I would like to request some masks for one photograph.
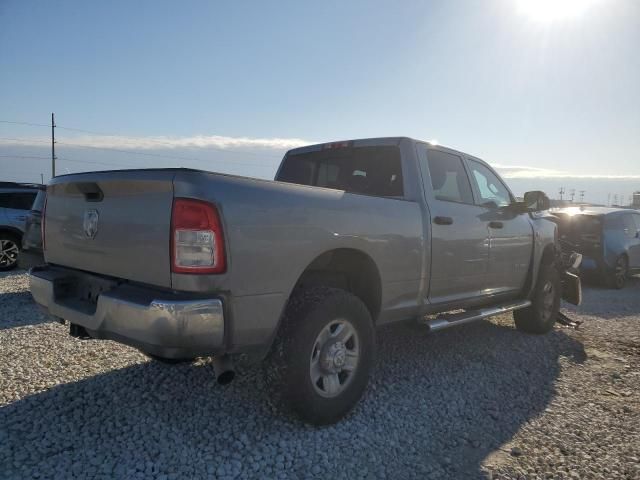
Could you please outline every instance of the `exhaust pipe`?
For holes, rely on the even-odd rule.
[[[232,382],[235,377],[235,370],[233,364],[229,355],[213,356],[212,363],[215,377],[219,385],[226,385]]]

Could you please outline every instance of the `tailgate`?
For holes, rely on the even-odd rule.
[[[132,170],[126,171],[93,172],[54,178],[48,187],[45,220],[45,259],[49,263],[134,281],[165,287],[171,287],[170,260],[170,226],[173,195],[174,170]]]

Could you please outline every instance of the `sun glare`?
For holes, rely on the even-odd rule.
[[[541,22],[551,22],[561,20],[576,18],[585,12],[596,0],[517,0],[518,8],[520,12],[532,19]]]

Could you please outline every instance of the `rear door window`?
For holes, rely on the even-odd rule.
[[[34,202],[37,192],[33,191],[35,192],[12,193],[9,203],[9,208],[20,210],[30,210]]]
[[[622,219],[623,229],[626,237],[632,238],[635,237],[637,232],[636,225],[631,213],[626,213],[622,215]]]
[[[7,193],[0,193],[0,208],[11,208],[10,205],[11,194]]]
[[[434,196],[437,200],[461,203],[473,204],[473,197],[469,180],[463,165],[461,157],[453,154],[437,150],[429,149],[427,152],[427,160],[428,168],[431,179],[431,184]]]
[[[36,196],[36,191],[32,192],[12,192],[4,193],[0,194],[0,208],[4,208],[20,210],[30,210]]]
[[[372,147],[346,147],[313,152],[289,155],[284,161],[276,180],[291,183],[343,190],[348,192],[374,196],[389,197],[402,197],[404,193],[401,160],[399,148],[395,146],[376,146]]]

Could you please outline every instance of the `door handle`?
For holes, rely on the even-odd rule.
[[[453,223],[453,219],[451,217],[441,216],[435,216],[433,220],[434,223],[440,225],[450,225]]]
[[[489,227],[495,229],[499,229],[503,228],[503,222],[496,221],[493,221],[489,222]]]

